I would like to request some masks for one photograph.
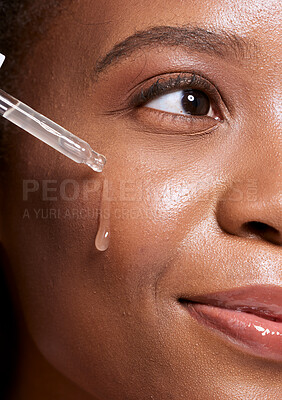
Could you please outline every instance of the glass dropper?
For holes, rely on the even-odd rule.
[[[0,115],[39,139],[64,155],[78,163],[84,163],[97,172],[102,172],[104,166],[106,162],[106,158],[102,155],[94,151],[88,143],[81,139],[80,139],[62,127],[34,110],[20,101],[16,99],[0,89]],[[5,57],[0,52],[0,69],[4,61]]]

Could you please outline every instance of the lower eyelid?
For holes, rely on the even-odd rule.
[[[132,115],[134,123],[138,124],[138,130],[146,129],[146,132],[165,134],[169,135],[173,134],[178,135],[182,135],[193,136],[207,134],[222,126],[224,120],[218,120],[212,117],[206,116],[189,116],[161,111],[146,107],[142,107],[135,109]]]

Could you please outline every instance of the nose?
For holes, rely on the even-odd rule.
[[[282,175],[278,173],[267,182],[258,178],[245,180],[240,182],[235,182],[226,189],[219,199],[217,204],[216,215],[217,221],[222,230],[229,234],[256,240],[263,240],[281,246],[282,242]]]

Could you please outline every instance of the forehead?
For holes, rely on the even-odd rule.
[[[133,0],[114,0],[105,2],[104,0],[85,0],[81,2],[72,2],[61,18],[61,30],[63,27],[63,35],[62,40],[71,38],[74,42],[77,50],[96,52],[99,56],[107,54],[117,43],[121,42],[138,31],[143,31],[153,27],[168,25],[173,27],[194,26],[217,32],[223,30],[231,35],[235,34],[244,41],[257,44],[252,49],[253,53],[249,56],[248,63],[261,64],[262,60],[266,64],[271,64],[272,60],[277,60],[277,53],[281,54],[282,41],[281,37],[282,3],[276,0],[228,0],[172,0],[168,1],[158,0],[144,0],[140,2]],[[66,46],[73,46],[68,39]]]
[[[263,41],[265,37],[263,29],[272,30],[272,38],[277,39],[279,35],[273,28],[281,27],[281,20],[282,6],[280,1],[274,0],[229,0],[178,0],[172,0],[168,1],[156,0],[153,2],[149,0],[138,1],[134,0],[113,0],[105,2],[104,0],[86,0],[82,2],[72,2],[70,10],[77,22],[88,25],[88,28],[92,28],[99,31],[102,30],[106,33],[114,32],[119,35],[121,35],[133,29],[145,29],[149,26],[169,24],[170,25],[184,25],[188,23],[218,29],[224,28],[245,35],[251,35]]]

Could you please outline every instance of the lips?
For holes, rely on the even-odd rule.
[[[245,352],[259,357],[282,362],[282,289],[278,287],[260,286],[254,286],[234,290],[189,298],[181,298],[180,300],[191,316],[197,320],[202,325],[218,333],[227,340]]]

